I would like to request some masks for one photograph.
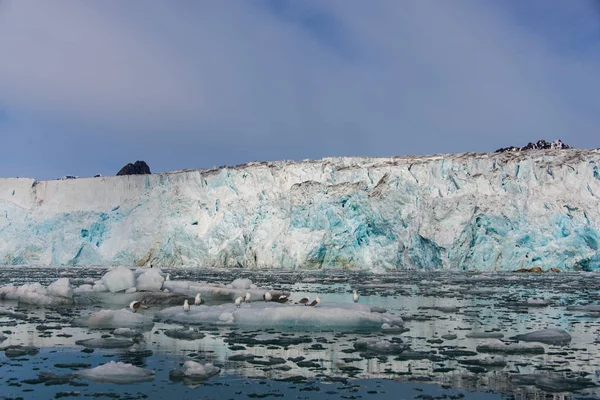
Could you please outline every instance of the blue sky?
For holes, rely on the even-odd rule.
[[[560,138],[576,148],[600,148],[600,7],[597,1],[521,0],[405,0],[343,0],[177,1],[70,1],[0,0],[0,175],[50,179],[69,174],[83,176],[115,174],[125,163],[145,159],[154,172],[237,164],[257,160],[301,159],[348,155],[378,156],[491,151],[509,145],[524,145],[531,140]]]

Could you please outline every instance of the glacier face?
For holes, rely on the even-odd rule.
[[[253,163],[231,168],[185,171],[159,174],[48,181],[18,178],[0,179],[0,264],[84,265],[134,265],[266,268],[347,268],[380,271],[400,268],[422,269],[445,268],[488,270],[512,270],[532,267],[593,270],[600,269],[599,243],[600,205],[600,150],[535,150],[530,152],[379,158],[327,158],[319,161]]]

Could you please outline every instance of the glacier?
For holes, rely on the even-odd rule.
[[[317,269],[338,268],[382,272],[394,269],[447,269],[505,271],[534,267],[592,271],[600,269],[599,241],[600,203],[600,150],[553,149],[497,153],[473,153],[372,158],[360,157],[338,157],[304,161],[254,162],[238,166],[155,174],[44,181],[22,178],[0,178],[0,264],[25,265],[129,266]]]

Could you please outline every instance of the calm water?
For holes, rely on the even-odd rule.
[[[359,290],[361,303],[385,308],[388,313],[404,316],[407,331],[400,333],[319,331],[303,332],[272,328],[246,330],[233,327],[199,326],[205,337],[197,340],[181,340],[164,335],[167,330],[185,327],[181,325],[158,322],[139,339],[138,352],[133,354],[127,349],[85,349],[75,344],[76,340],[110,336],[110,332],[70,326],[71,319],[107,306],[48,308],[22,305],[9,301],[0,301],[0,329],[7,338],[0,347],[15,345],[34,346],[39,352],[10,358],[0,352],[0,398],[69,398],[93,395],[99,398],[155,398],[175,395],[184,398],[364,398],[399,399],[403,398],[476,399],[527,398],[598,398],[600,370],[600,315],[594,312],[567,310],[568,306],[596,304],[600,295],[597,274],[485,274],[404,272],[382,276],[336,271],[319,272],[195,270],[178,269],[169,271],[175,279],[227,283],[238,277],[248,277],[258,286],[289,290],[294,297],[319,294],[323,302],[351,302],[351,289]],[[467,334],[477,332],[503,336],[502,340],[513,344],[509,337],[546,328],[562,328],[572,336],[571,342],[562,345],[542,344],[544,354],[492,354],[477,348],[489,339],[468,338]],[[71,376],[74,371],[98,366],[112,360],[126,362],[156,371],[153,381],[126,385],[100,384]],[[46,285],[61,277],[69,277],[75,285],[85,278],[99,278],[106,271],[101,269],[0,267],[0,285],[39,282]],[[171,380],[168,373],[187,360],[211,362],[221,368],[220,374],[203,382],[184,382]],[[354,342],[367,336],[407,347],[404,351],[377,351],[354,348]],[[543,298],[546,304],[526,304],[530,297]]]

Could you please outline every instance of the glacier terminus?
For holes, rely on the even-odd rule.
[[[495,153],[472,153],[379,158],[345,157],[301,161],[259,162],[207,170],[188,170],[157,174],[44,181],[22,178],[0,178],[0,264],[27,265],[135,266],[315,269],[324,268],[356,269],[377,272],[399,269],[447,269],[505,271],[527,268],[594,271],[600,269],[599,242],[600,204],[600,150],[553,149]]]

